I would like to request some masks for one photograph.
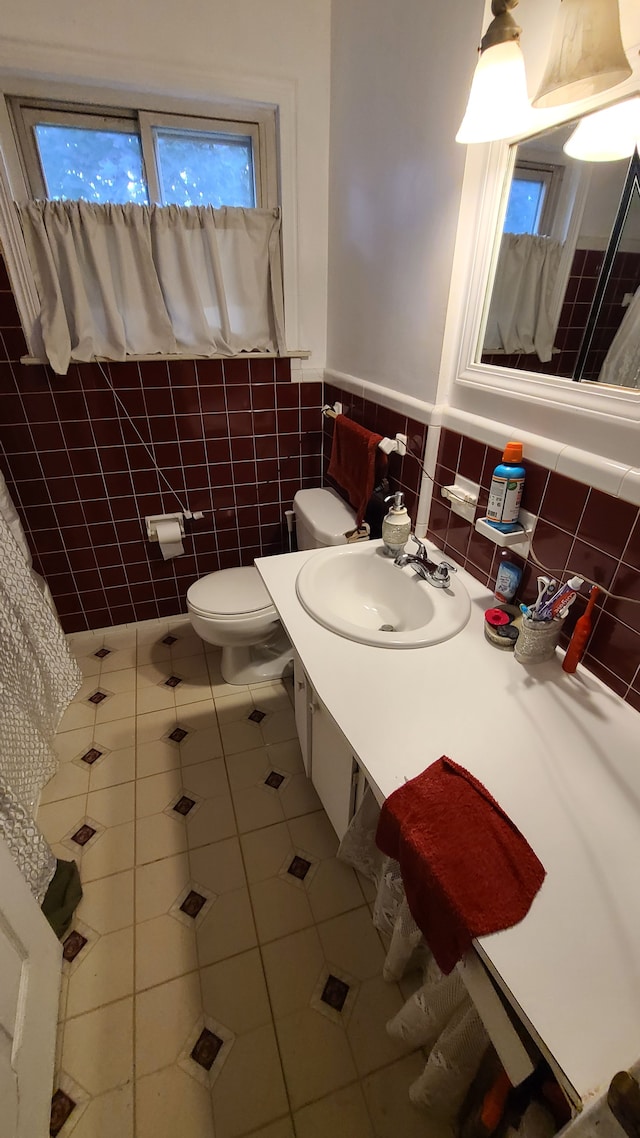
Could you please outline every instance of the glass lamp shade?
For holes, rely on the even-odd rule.
[[[624,50],[621,37],[618,0],[561,0],[553,31],[551,52],[541,84],[532,104],[535,108],[549,108],[580,100],[607,90],[626,79],[633,73]]]
[[[629,158],[640,143],[640,95],[592,114],[582,119],[562,149],[570,156],[580,160],[595,162],[605,162]]]
[[[462,143],[480,143],[512,137],[526,128],[531,116],[526,84],[524,60],[519,44],[515,39],[488,48],[480,55],[474,75],[466,111],[462,123],[456,136],[456,141]]]

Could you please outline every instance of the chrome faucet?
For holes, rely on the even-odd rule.
[[[419,576],[437,588],[443,589],[448,587],[450,583],[449,571],[457,572],[456,567],[444,561],[438,564],[430,559],[425,544],[412,533],[409,538],[418,546],[418,553],[412,554],[402,552],[395,556],[394,563],[400,567],[410,565]]]

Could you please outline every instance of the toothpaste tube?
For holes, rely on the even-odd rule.
[[[561,614],[566,615],[563,610],[567,609],[574,600],[577,592],[585,581],[577,576],[571,578],[554,593],[539,609],[537,614],[538,620],[548,620],[559,618]]]

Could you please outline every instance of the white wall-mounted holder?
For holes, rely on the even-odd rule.
[[[478,518],[475,524],[475,530],[500,547],[512,550],[524,559],[528,557],[537,520],[537,516],[532,514],[520,508],[519,515],[520,528],[510,533],[504,533],[498,530],[485,518]]]
[[[441,487],[441,496],[450,501],[452,511],[466,520],[473,523],[480,489],[480,485],[462,476],[457,475],[455,484]]]
[[[157,529],[158,523],[176,521],[179,523],[181,537],[185,537],[184,515],[180,512],[165,515],[145,516],[145,523],[147,535],[150,541],[159,541]]]
[[[398,432],[393,439],[384,437],[378,445],[378,449],[387,454],[396,453],[403,457],[407,452],[407,436]]]

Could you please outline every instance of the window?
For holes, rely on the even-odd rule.
[[[214,118],[13,98],[8,100],[28,185],[34,198],[57,200],[81,199],[96,203],[157,203],[162,204],[258,207],[275,207],[274,191],[269,182],[269,170],[274,164],[267,151],[275,152],[275,122],[273,113],[258,111],[243,119],[224,114]]]
[[[522,162],[516,164],[512,179],[504,226],[504,232],[519,234],[550,235],[564,167]]]

